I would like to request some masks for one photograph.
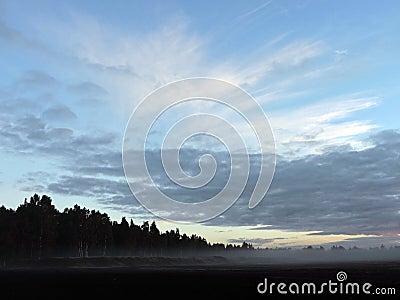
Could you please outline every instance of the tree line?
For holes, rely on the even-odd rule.
[[[107,214],[76,205],[72,208],[65,208],[63,212],[58,211],[52,203],[52,199],[46,195],[40,196],[36,194],[28,199],[15,210],[0,207],[0,259],[19,258],[37,259],[58,256],[71,257],[108,256],[170,256],[183,255],[203,251],[217,250],[226,251],[237,249],[253,249],[252,245],[245,242],[240,246],[230,244],[226,245],[221,243],[211,244],[204,238],[195,234],[190,236],[180,233],[179,229],[167,231],[163,233],[158,229],[155,222],[150,223],[146,221],[141,225],[137,225],[123,217],[120,223],[111,220]]]

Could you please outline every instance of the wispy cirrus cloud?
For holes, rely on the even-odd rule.
[[[380,104],[381,100],[376,96],[367,96],[357,93],[355,94],[343,95],[328,99],[293,110],[280,111],[271,114],[270,119],[275,130],[278,146],[281,146],[279,153],[283,153],[295,155],[321,152],[325,146],[345,144],[351,140],[355,140],[353,146],[360,142],[360,138],[353,139],[357,136],[368,133],[379,127],[369,120],[354,120],[348,119],[354,114],[360,111],[372,108]],[[360,143],[361,148],[367,145]]]
[[[237,19],[239,20],[250,17],[251,16],[255,14],[264,9],[272,3],[272,1],[266,1],[266,2],[260,5],[249,11],[238,16]]]

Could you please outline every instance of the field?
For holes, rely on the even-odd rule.
[[[268,283],[286,283],[286,290],[290,283],[297,283],[300,287],[304,283],[313,283],[318,287],[324,282],[332,281],[337,282],[336,276],[339,271],[345,271],[348,279],[342,282],[358,283],[360,287],[365,283],[371,283],[370,295],[356,295],[337,292],[331,295],[326,287],[322,295],[307,295],[307,298],[333,299],[376,298],[399,299],[400,287],[400,262],[379,262],[367,261],[363,262],[307,263],[270,264],[248,261],[244,262],[237,258],[229,259],[220,257],[194,258],[125,258],[65,259],[60,259],[22,266],[16,264],[12,267],[0,270],[0,284],[2,299],[9,299],[19,296],[49,298],[61,298],[88,297],[107,298],[123,297],[129,299],[161,297],[171,299],[190,299],[195,298],[221,299],[232,298],[236,299],[263,298],[287,298],[300,297],[290,293],[282,295],[275,290],[271,293],[259,294],[256,287],[267,278]],[[375,289],[386,287],[385,293],[394,293],[386,288],[394,288],[396,295],[376,296]]]

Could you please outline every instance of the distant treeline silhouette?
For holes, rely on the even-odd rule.
[[[105,213],[80,207],[76,205],[72,208],[65,208],[63,212],[58,211],[52,203],[52,199],[46,195],[40,196],[35,194],[28,202],[27,198],[16,210],[0,207],[0,259],[17,258],[40,258],[60,256],[69,257],[110,256],[173,256],[202,251],[219,250],[227,251],[237,249],[243,250],[253,249],[252,245],[245,242],[240,246],[230,244],[226,245],[221,243],[213,244],[208,243],[205,238],[194,234],[190,236],[184,234],[180,234],[179,229],[167,231],[162,234],[153,221],[150,225],[148,221],[139,226],[122,218],[121,222],[111,221],[109,216]]]

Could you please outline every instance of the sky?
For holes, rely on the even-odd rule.
[[[162,230],[178,227],[183,232],[200,234],[212,242],[239,243],[245,240],[259,247],[291,247],[311,245],[330,245],[359,246],[400,245],[400,122],[399,114],[400,42],[400,4],[394,0],[378,4],[374,1],[86,1],[0,1],[0,205],[15,208],[34,193],[50,195],[59,210],[76,204],[107,212],[114,221],[126,216],[136,223],[154,219]],[[192,77],[211,77],[231,82],[248,92],[260,105],[269,119],[275,138],[277,158],[275,176],[267,195],[255,209],[248,209],[248,197],[256,178],[250,174],[249,184],[237,202],[219,217],[200,224],[178,224],[159,219],[143,208],[129,190],[122,167],[121,149],[125,129],[133,109],[152,91],[174,81]],[[228,167],[222,163],[219,175],[199,192],[175,188],[163,174],[156,146],[148,150],[152,172],[158,176],[158,185],[162,191],[183,201],[216,195],[226,181]],[[214,140],[196,138],[183,150],[180,163],[185,172],[196,174],[199,167],[196,159],[206,150],[224,162],[224,149]],[[189,112],[222,111],[203,104],[193,103],[165,116],[153,141],[158,142],[166,123]],[[259,167],[258,159],[252,159],[251,168]]]

